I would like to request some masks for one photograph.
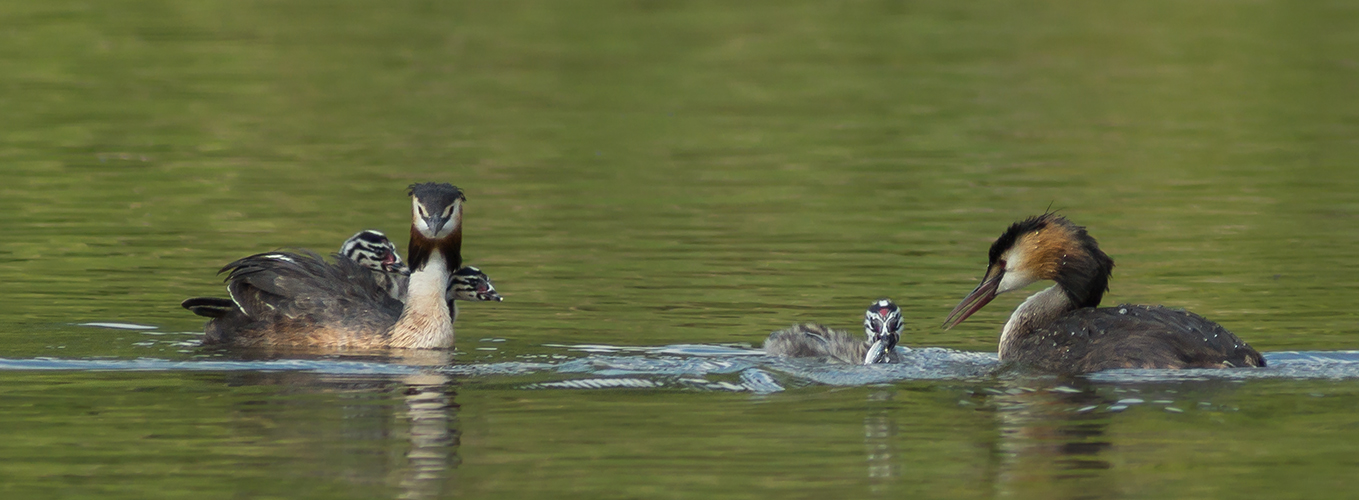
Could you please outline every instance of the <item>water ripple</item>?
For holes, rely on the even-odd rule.
[[[727,346],[678,345],[658,347],[556,346],[590,354],[553,362],[530,362],[516,361],[448,365],[435,368],[438,372],[456,376],[489,379],[538,373],[559,379],[525,385],[531,389],[552,389],[673,388],[747,392],[763,394],[783,391],[786,386],[811,383],[842,386],[855,386],[917,380],[978,380],[989,376],[999,366],[993,353],[961,351],[938,348],[902,349],[902,363],[868,366],[829,364],[813,360],[770,357],[757,350]],[[0,370],[135,371],[293,371],[328,374],[392,376],[419,373],[429,368],[382,362],[303,359],[256,361],[177,361],[149,358],[131,360],[42,358],[0,359]],[[1120,383],[1167,382],[1207,380],[1288,379],[1359,379],[1359,351],[1283,351],[1266,353],[1269,368],[1222,370],[1114,370],[1088,375],[1092,381]],[[1126,404],[1139,404],[1142,400],[1128,400]]]

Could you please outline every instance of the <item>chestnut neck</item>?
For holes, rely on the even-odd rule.
[[[451,272],[462,267],[461,249],[462,235],[461,225],[447,236],[438,240],[430,239],[421,233],[413,225],[410,234],[410,241],[408,247],[408,264],[412,271],[420,270],[428,261],[431,255],[436,251],[442,255],[443,261]]]

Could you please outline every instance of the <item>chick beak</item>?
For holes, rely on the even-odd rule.
[[[388,272],[399,274],[403,276],[409,276],[411,272],[410,268],[403,262],[398,261],[398,257],[394,254],[388,254],[381,262],[382,267]]]

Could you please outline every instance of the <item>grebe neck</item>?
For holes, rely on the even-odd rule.
[[[1065,314],[1079,308],[1060,285],[1054,285],[1031,296],[1016,308],[1005,325],[1000,338],[998,352],[999,360],[1004,361],[1012,354],[1019,341],[1039,327],[1049,324]]]
[[[409,280],[407,300],[400,318],[392,329],[392,347],[409,348],[451,348],[454,344],[454,333],[453,324],[445,294],[451,272],[442,252],[432,252],[420,268],[413,272]]]

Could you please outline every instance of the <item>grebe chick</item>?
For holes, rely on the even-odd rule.
[[[874,302],[865,312],[864,329],[867,339],[857,338],[847,332],[831,329],[820,324],[804,323],[771,333],[764,344],[764,350],[770,355],[789,357],[813,357],[846,364],[900,363],[900,358],[895,349],[903,327],[900,310],[891,300],[885,298]]]
[[[410,271],[397,254],[395,245],[381,232],[376,230],[364,230],[352,236],[342,244],[340,254],[373,271],[374,278],[378,283],[386,288],[389,295],[398,300],[405,302]],[[488,275],[473,266],[464,266],[453,273],[446,290],[450,311],[454,306],[454,301],[503,301],[503,297],[497,293]]]
[[[503,301],[503,297],[499,295],[488,276],[477,268],[472,266],[465,266],[453,273],[449,286],[446,292],[451,308],[454,301]]]
[[[204,343],[246,346],[297,346],[359,348],[451,348],[454,343],[453,319],[446,300],[447,288],[453,270],[461,268],[462,208],[465,197],[461,190],[449,184],[428,183],[411,185],[412,217],[408,261],[412,270],[405,304],[389,295],[373,276],[371,270],[342,255],[332,264],[313,252],[275,252],[247,257],[226,265],[221,272],[228,272],[228,290],[238,309],[208,322]]]
[[[382,232],[370,229],[358,232],[349,238],[341,245],[340,254],[373,271],[374,278],[387,292],[392,298],[403,301],[406,291],[406,287],[411,270],[400,258],[394,243]]]
[[[374,271],[374,278],[387,289],[389,295],[398,300],[405,302],[408,283],[409,269],[396,254],[395,246],[381,231],[371,230],[364,230],[351,237],[342,245],[340,254]],[[454,307],[453,301],[502,301],[503,299],[495,289],[488,275],[473,266],[464,266],[453,273],[446,290],[446,294],[450,309]]]
[[[1125,305],[1097,309],[1107,288],[1114,263],[1083,228],[1060,216],[1049,213],[1012,224],[990,248],[988,269],[980,285],[957,305],[943,325],[946,330],[962,322],[999,294],[1017,290],[1039,280],[1052,280],[1056,284],[1029,297],[1014,311],[1002,330],[998,351],[1001,362],[1013,362],[1049,372],[1079,374],[1117,368],[1205,368],[1264,367],[1266,362],[1256,350],[1220,325],[1189,312],[1158,306]]]

